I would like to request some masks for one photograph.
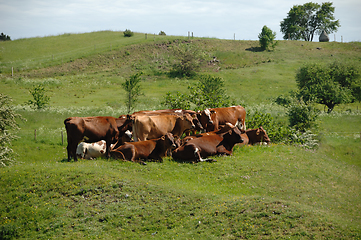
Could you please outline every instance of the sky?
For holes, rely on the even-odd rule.
[[[128,29],[134,32],[154,34],[164,31],[167,35],[182,36],[187,36],[189,31],[196,37],[209,37],[223,39],[250,40],[258,40],[258,35],[265,25],[276,33],[276,40],[283,40],[283,35],[280,31],[280,23],[287,15],[291,8],[295,5],[302,5],[310,1],[294,0],[167,0],[58,0],[0,0],[0,32],[10,36],[12,40],[24,38],[54,36],[66,33],[82,33],[107,30],[116,31],[122,31]],[[331,41],[346,42],[361,41],[361,0],[334,0],[332,4],[335,8],[334,17],[340,21],[341,26],[337,32],[329,35]],[[318,41],[319,36],[315,36],[313,41]],[[320,4],[327,1],[313,1]]]

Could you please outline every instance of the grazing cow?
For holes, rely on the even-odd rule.
[[[67,134],[68,145],[67,146],[68,158],[69,162],[72,156],[76,162],[77,161],[76,150],[78,145],[82,140],[88,143],[95,142],[102,140],[106,140],[106,156],[110,158],[110,145],[118,139],[119,133],[116,121],[116,118],[112,117],[71,117],[64,120],[65,128],[66,128]]]
[[[246,132],[242,134],[243,143],[239,144],[241,145],[254,144],[266,144],[266,145],[270,143],[270,140],[266,132],[263,128],[262,126],[256,129],[252,129],[246,130]]]
[[[224,125],[228,122],[236,126],[240,129],[244,131],[246,130],[245,120],[246,116],[246,112],[243,107],[238,105],[238,106],[227,107],[221,108],[209,108],[204,110],[197,113],[197,116],[203,127],[207,132],[211,131],[218,130],[220,125]]]
[[[142,141],[146,140],[159,138],[167,133],[172,133],[175,137],[179,137],[187,130],[191,129],[195,129],[196,127],[194,123],[194,118],[189,114],[187,113],[183,116],[179,116],[175,114],[143,115],[135,116],[133,123],[133,137],[134,141]]]
[[[144,165],[147,164],[140,159],[152,159],[157,160],[163,162],[162,157],[164,157],[168,149],[175,148],[174,138],[171,133],[167,133],[160,138],[156,139],[149,140],[137,142],[127,142],[123,145],[115,149],[111,150],[111,157],[118,159],[123,159],[128,161],[139,162]]]
[[[214,155],[218,155],[222,154],[231,155],[233,146],[237,143],[241,143],[243,142],[240,129],[238,127],[234,127],[229,130],[225,132],[217,134],[212,134],[204,135],[200,137],[189,140],[180,147],[174,150],[172,154],[173,158],[186,161],[200,162],[207,161],[215,161],[212,159],[203,159],[203,158]]]

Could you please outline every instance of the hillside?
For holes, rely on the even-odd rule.
[[[206,55],[199,72],[221,77],[225,81],[227,93],[250,114],[256,110],[269,113],[276,119],[286,119],[284,109],[272,103],[272,99],[296,89],[295,71],[306,62],[331,62],[336,60],[361,66],[361,43],[312,43],[300,41],[280,41],[273,52],[259,51],[258,42],[147,35],[137,33],[132,38],[123,38],[122,33],[106,31],[82,34],[67,34],[42,38],[24,39],[8,42],[0,42],[0,92],[12,97],[15,111],[27,119],[19,122],[21,128],[11,146],[16,154],[16,164],[0,168],[0,239],[96,239],[290,239],[361,239],[360,195],[361,191],[360,103],[337,106],[332,114],[321,114],[317,138],[320,142],[319,148],[307,149],[295,145],[273,144],[266,146],[235,146],[233,156],[216,156],[217,162],[197,164],[178,162],[169,157],[162,162],[149,162],[146,166],[109,159],[82,160],[69,163],[66,158],[66,136],[63,121],[69,116],[125,115],[123,82],[132,74],[143,71],[141,89],[145,92],[135,110],[162,108],[163,96],[168,92],[185,91],[197,78],[170,77],[169,72],[175,60],[174,49],[178,44],[191,44]],[[39,111],[31,109],[24,103],[32,98],[28,90],[36,83],[43,83],[51,99],[49,108]],[[209,64],[215,55],[219,63]]]

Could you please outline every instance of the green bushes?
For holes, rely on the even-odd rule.
[[[132,37],[134,34],[131,30],[127,29],[123,32],[125,38],[126,37]]]
[[[265,50],[274,49],[277,43],[278,42],[274,42],[276,35],[276,33],[274,32],[266,26],[265,25],[262,29],[262,32],[258,35],[259,39],[259,42],[262,50]]]
[[[34,88],[29,90],[29,91],[33,97],[33,100],[30,100],[26,103],[35,109],[41,109],[45,108],[48,104],[50,100],[50,97],[46,96],[45,93],[45,88],[43,84],[39,84],[32,87]]]

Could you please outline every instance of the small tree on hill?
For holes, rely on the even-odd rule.
[[[9,35],[4,35],[6,34],[2,33],[0,35],[0,41],[11,41],[11,39]]]
[[[127,106],[127,109],[128,115],[134,107],[137,101],[139,96],[143,95],[142,91],[141,93],[140,82],[141,81],[140,77],[142,74],[143,73],[138,73],[131,76],[130,77],[130,78],[123,83],[122,84],[123,89],[127,92],[126,98],[125,102]]]
[[[123,32],[125,38],[126,37],[132,37],[134,34],[131,30],[127,29]]]
[[[265,25],[262,29],[262,31],[258,36],[262,51],[263,50],[274,49],[277,43],[277,42],[274,41],[276,36],[276,32],[271,32],[273,31],[266,26]]]
[[[40,109],[44,108],[49,104],[50,98],[51,97],[46,96],[45,93],[45,88],[43,84],[39,84],[35,86],[31,89],[29,91],[33,97],[33,100],[30,100],[26,103],[35,109]]]
[[[336,62],[325,66],[318,64],[307,64],[299,69],[296,75],[296,80],[299,90],[299,94],[306,102],[314,99],[317,103],[325,105],[328,109],[328,113],[332,112],[332,111],[336,105],[344,103],[350,103],[356,100],[361,101],[360,91],[361,87],[361,82],[359,78],[360,74],[357,68],[353,66]]]

